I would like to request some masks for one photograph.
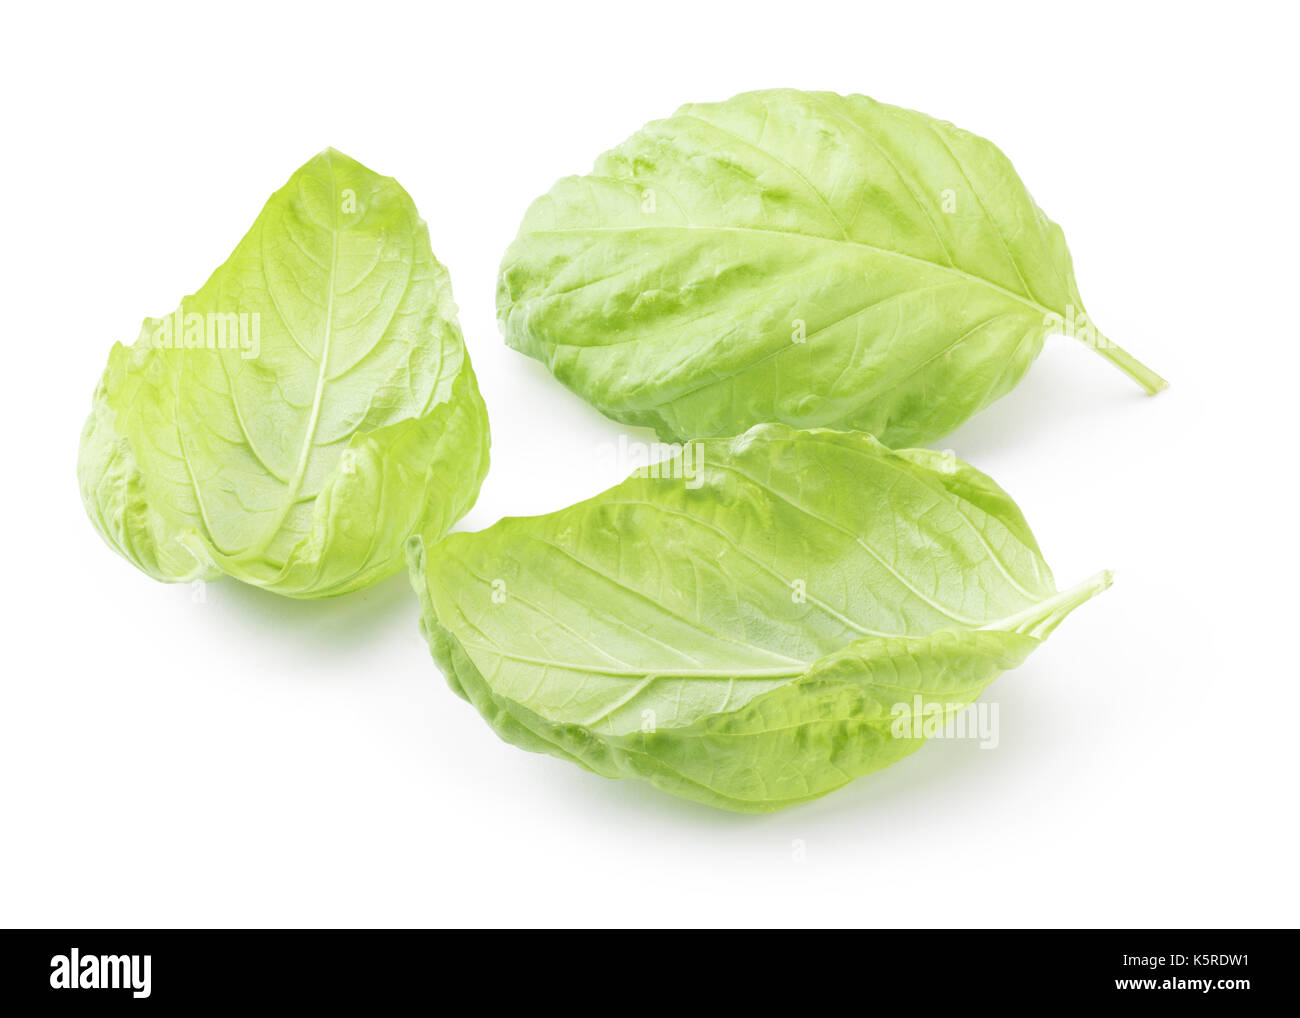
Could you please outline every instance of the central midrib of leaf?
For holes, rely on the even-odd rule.
[[[893,635],[860,637],[829,653],[811,658],[792,667],[766,668],[712,668],[706,667],[638,669],[632,666],[613,667],[580,660],[566,661],[550,658],[538,658],[512,652],[492,641],[485,643],[466,639],[463,634],[456,634],[460,644],[473,661],[475,654],[486,654],[527,666],[563,670],[615,679],[639,679],[644,680],[613,706],[604,708],[594,717],[558,717],[527,695],[516,700],[551,720],[577,723],[593,727],[614,712],[635,703],[652,685],[664,680],[740,681],[784,680],[780,685],[799,679],[817,664],[855,645],[865,646],[874,641],[883,642],[892,639],[925,641],[944,631],[1021,631],[1024,623],[1058,622],[1067,612],[1109,584],[1109,574],[1100,574],[1073,588],[1037,599],[1034,603],[1015,613],[980,625],[941,627],[924,634],[904,633]],[[731,709],[739,709],[759,694],[752,694]],[[475,665],[488,681],[482,667],[475,661]],[[1042,637],[1030,628],[1027,635]]]
[[[314,445],[315,432],[318,426],[328,374],[331,345],[340,230],[335,195],[333,164],[330,160],[330,190],[333,224],[331,228],[331,251],[326,302],[326,318],[313,401],[295,472],[286,487],[283,501],[264,537],[249,554],[257,555],[263,554],[280,531],[297,498],[303,482]]]
[[[763,235],[787,239],[794,238],[857,248],[888,257],[900,259],[926,268],[956,275],[972,283],[986,287],[1035,311],[1044,314],[1056,314],[1060,311],[1046,307],[1026,295],[1018,294],[984,277],[966,271],[954,265],[947,265],[924,258],[846,238],[839,238],[788,230],[771,229],[762,227],[682,224],[667,224],[659,226],[599,226],[538,229],[527,231],[534,234],[564,234],[568,233],[665,231],[728,232]]]

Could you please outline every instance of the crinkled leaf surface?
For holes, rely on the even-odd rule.
[[[739,811],[767,811],[816,797],[917,749],[921,739],[893,736],[894,705],[935,704],[947,709],[973,701],[1000,672],[1021,662],[1070,610],[1109,584],[1107,573],[1060,594],[1020,511],[989,478],[950,456],[923,450],[891,451],[866,434],[762,425],[737,438],[692,441],[670,467],[648,468],[588,501],[543,517],[507,519],[482,532],[452,534],[433,547],[411,540],[412,578],[423,605],[423,628],[447,680],[511,743],[571,760],[607,777],[640,777],[678,795]]]
[[[948,123],[860,96],[778,90],[743,94],[723,103],[686,105],[669,119],[653,122],[598,160],[590,175],[565,178],[531,206],[501,265],[497,308],[507,343],[548,365],[556,377],[613,419],[654,428],[667,439],[733,435],[763,421],[865,430],[892,444],[927,443],[946,434],[1016,385],[1051,332],[1071,331],[1154,392],[1165,382],[1093,329],[1087,320],[1063,234],[1038,208],[1005,156],[992,143]]]
[[[447,272],[431,253],[427,230],[408,194],[396,183],[329,149],[302,166],[270,200],[229,259],[171,317],[146,320],[135,346],[114,345],[83,434],[78,469],[83,498],[92,520],[110,545],[151,576],[167,581],[230,576],[287,595],[318,598],[360,588],[401,568],[404,542],[413,532],[435,540],[472,506],[488,464],[488,422],[457,322]],[[237,344],[228,330],[245,314]],[[188,322],[202,325],[201,332],[169,326]],[[228,321],[226,338],[211,323]]]

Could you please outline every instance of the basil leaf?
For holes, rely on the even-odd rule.
[[[762,425],[737,438],[690,442],[676,459],[643,470],[590,501],[541,517],[507,519],[480,533],[456,533],[429,549],[418,537],[410,542],[412,580],[423,605],[422,628],[449,683],[510,743],[562,757],[608,777],[641,777],[674,794],[738,811],[767,811],[817,797],[907,755],[924,741],[910,729],[895,733],[896,705],[950,711],[974,700],[1001,671],[1018,665],[1072,609],[1110,584],[1107,572],[1061,594],[1018,508],[989,478],[951,456],[923,450],[891,451],[868,435]]]
[[[302,166],[270,200],[228,260],[169,317],[146,320],[134,346],[114,345],[82,436],[78,473],[87,512],[110,546],[158,580],[214,579],[223,574],[292,597],[323,597],[360,588],[402,568],[404,540],[414,532],[435,540],[472,506],[488,466],[488,422],[460,332],[447,273],[430,252],[427,229],[400,185],[329,149]]]
[[[734,435],[761,421],[865,430],[894,445],[933,442],[1015,386],[1052,332],[1073,333],[1154,393],[1166,382],[1096,331],[1085,313],[1063,234],[1038,208],[1005,156],[992,143],[942,121],[855,95],[776,90],[743,94],[723,103],[686,105],[668,120],[655,121],[597,160],[591,175],[565,178],[531,206],[501,265],[497,310],[507,344],[545,363],[559,380],[615,420],[654,428],[665,439]]]

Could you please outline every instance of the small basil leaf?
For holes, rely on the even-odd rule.
[[[146,573],[165,582],[227,575],[276,592],[297,597],[324,597],[360,588],[402,568],[404,542],[413,532],[435,540],[472,506],[488,466],[488,422],[456,318],[447,271],[432,255],[425,224],[400,185],[329,149],[303,165],[269,201],[229,259],[169,317],[146,320],[134,346],[114,345],[82,437],[78,473],[86,511],[107,542]]]

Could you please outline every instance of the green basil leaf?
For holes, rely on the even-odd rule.
[[[360,588],[402,568],[404,542],[413,532],[435,540],[473,505],[488,463],[488,422],[457,321],[447,272],[431,253],[427,230],[408,194],[396,183],[329,149],[302,166],[270,200],[228,260],[169,317],[146,320],[134,346],[114,345],[83,433],[77,474],[89,516],[109,544],[146,573],[164,582],[229,576],[295,597],[324,597]]]
[[[413,583],[423,605],[422,627],[446,679],[511,743],[571,760],[606,777],[641,777],[672,793],[735,811],[766,811],[817,797],[915,750],[924,739],[911,727],[896,731],[900,703],[913,713],[952,712],[975,699],[999,673],[1020,663],[1072,609],[1110,584],[1107,572],[1061,594],[1016,504],[989,478],[951,456],[924,450],[892,451],[865,434],[758,425],[740,438],[691,441],[673,460],[644,469],[590,501],[541,517],[505,519],[483,532],[451,534],[432,548],[416,537],[410,548]]]
[[[655,121],[597,160],[591,175],[565,178],[531,206],[501,265],[497,310],[507,344],[545,363],[558,379],[613,419],[654,428],[665,439],[734,435],[763,421],[865,430],[894,445],[933,442],[1014,387],[1040,351],[1045,335],[1062,331],[1078,337],[1154,393],[1166,383],[1095,330],[1085,312],[1062,231],[1040,211],[1007,159],[992,143],[940,120],[858,96],[778,90],[743,94],[723,103],[686,105],[668,120]]]

